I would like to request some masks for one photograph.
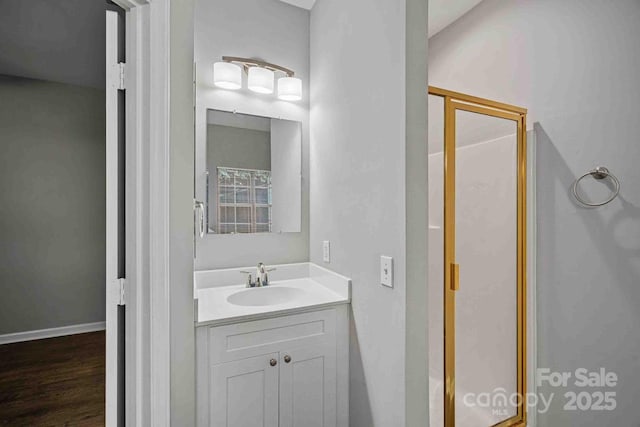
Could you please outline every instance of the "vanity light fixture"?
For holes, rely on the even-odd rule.
[[[241,88],[242,84],[242,70],[240,66],[230,62],[216,62],[213,67],[214,71],[214,85],[223,89],[236,90]]]
[[[281,66],[263,61],[254,59],[237,57],[223,56],[221,62],[214,63],[214,85],[227,89],[239,89],[241,86],[241,65],[248,74],[247,85],[248,89],[255,92],[263,94],[270,94],[274,92],[274,83],[275,73],[283,73],[283,77],[278,78],[277,93],[278,98],[285,101],[297,101],[302,99],[302,80],[294,76],[294,71]]]
[[[269,94],[273,93],[274,89],[274,78],[275,72],[269,69],[259,67],[250,67],[248,70],[248,76],[247,85],[248,89],[254,92],[262,94]]]
[[[287,77],[289,76],[278,79],[278,98],[282,100],[289,101],[297,101],[301,100],[302,96],[302,83],[300,79],[295,77]]]

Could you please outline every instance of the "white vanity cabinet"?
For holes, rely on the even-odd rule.
[[[197,398],[198,426],[225,427],[348,427],[348,320],[347,303],[311,311],[228,324],[197,326]]]
[[[277,365],[271,366],[269,361],[277,361],[278,354],[267,355],[213,365],[210,370],[210,391],[211,395],[209,401],[212,422],[206,425],[235,426],[254,426],[277,427],[279,414],[278,403],[278,389],[279,375]]]
[[[285,427],[306,426],[311,427],[336,426],[337,387],[336,382],[336,358],[335,347],[319,345],[301,348],[294,348],[281,353],[282,364],[280,370],[279,394],[280,398],[280,412],[279,427]]]

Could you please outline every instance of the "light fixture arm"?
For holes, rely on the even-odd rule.
[[[261,67],[273,71],[277,71],[281,72],[285,74],[289,77],[293,77],[295,73],[291,70],[281,66],[263,61],[255,59],[238,57],[227,56],[223,56],[222,59],[223,61],[233,63],[241,63],[246,73],[250,67]]]

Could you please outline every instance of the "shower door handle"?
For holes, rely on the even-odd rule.
[[[453,263],[451,264],[450,265],[450,278],[451,290],[454,291],[458,291],[459,289],[459,264]]]
[[[204,237],[206,229],[205,220],[205,207],[204,203],[200,201],[194,200],[194,209],[196,213],[196,228],[197,234],[200,238]]]

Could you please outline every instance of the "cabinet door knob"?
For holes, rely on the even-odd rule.
[[[291,361],[291,356],[287,355],[284,356],[284,360],[286,363],[290,363]]]
[[[270,358],[270,366],[272,366],[272,367],[277,365],[277,360],[272,358],[271,360]]]

